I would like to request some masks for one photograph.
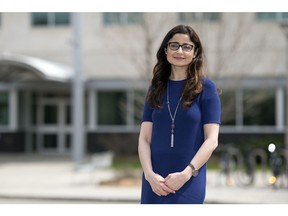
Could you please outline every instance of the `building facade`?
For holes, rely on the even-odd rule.
[[[288,20],[288,13],[137,13],[101,13],[80,13],[80,35],[82,60],[81,65],[81,74],[83,78],[84,146],[87,153],[107,149],[111,149],[120,154],[136,154],[139,128],[145,95],[148,88],[158,47],[167,31],[177,24],[188,24],[194,27],[202,40],[208,64],[207,75],[213,79],[222,91],[221,99],[222,105],[222,124],[220,134],[220,142],[229,142],[238,140],[238,136],[269,137],[268,142],[284,142],[287,109],[287,58],[286,37],[279,24]],[[72,95],[75,61],[74,57],[73,13],[30,13],[24,12],[18,13],[0,12],[0,152],[23,152],[39,154],[71,154],[73,142]]]

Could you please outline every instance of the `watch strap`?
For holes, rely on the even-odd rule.
[[[188,165],[192,170],[192,176],[197,176],[198,174],[198,172],[192,163],[189,163]]]

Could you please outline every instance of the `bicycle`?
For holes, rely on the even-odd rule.
[[[222,144],[217,148],[216,153],[220,153],[219,170],[219,176],[218,180],[219,180],[218,184],[219,184],[222,178],[220,177],[224,176],[225,180],[225,185],[229,186],[233,186],[236,184],[235,177],[235,170],[237,166],[237,165],[241,159],[241,155],[239,149],[238,149],[231,144]]]
[[[274,189],[288,187],[288,168],[287,159],[288,151],[285,149],[277,148],[275,144],[272,143],[268,145],[268,150],[270,153],[270,157],[269,164],[271,168],[271,172],[269,177],[268,178],[268,184],[273,186]]]
[[[237,169],[237,181],[239,185],[244,186],[250,186],[256,183],[256,177],[259,172],[261,173],[261,180],[265,179],[265,178],[267,171],[267,155],[265,150],[260,148],[256,148],[249,150],[245,150],[242,152],[242,156],[241,161],[238,166]],[[256,168],[260,166],[260,169]]]
[[[261,179],[266,179],[267,167],[267,155],[265,150],[258,148],[250,150],[242,151],[231,144],[224,144],[216,151],[220,153],[220,162],[219,166],[220,170],[220,175],[225,175],[225,182],[227,186],[231,186],[235,185],[242,186],[250,186],[254,184],[256,180],[257,171],[255,166],[260,165],[260,170],[262,175]]]

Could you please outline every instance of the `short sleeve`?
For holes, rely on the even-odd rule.
[[[203,91],[201,97],[201,110],[203,122],[203,124],[212,123],[216,123],[221,124],[221,107],[220,98],[215,84],[212,80],[205,78]]]
[[[152,117],[153,109],[149,104],[146,99],[145,101],[142,115],[142,121],[140,122],[144,122],[147,121],[152,122]],[[150,90],[151,92],[151,87],[150,85],[147,95],[149,92]],[[146,98],[147,100],[147,96],[146,94]]]
[[[140,122],[144,122],[147,121],[152,122],[152,114],[153,110],[150,106],[147,101],[146,101],[144,105],[144,107],[142,115],[142,121]]]

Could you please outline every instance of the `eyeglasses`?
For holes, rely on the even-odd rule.
[[[193,50],[194,46],[195,45],[187,44],[185,43],[181,45],[177,42],[170,42],[169,41],[168,46],[171,50],[176,51],[181,47],[184,52],[191,52]]]

